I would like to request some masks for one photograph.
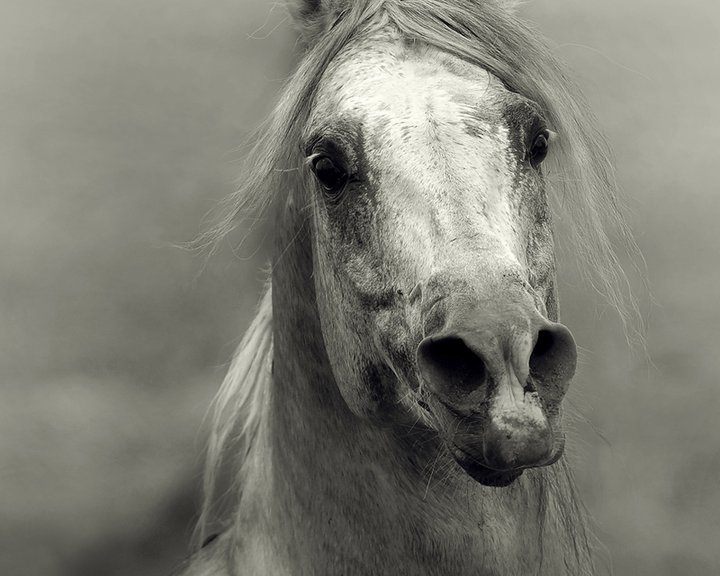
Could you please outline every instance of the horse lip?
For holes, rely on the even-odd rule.
[[[507,487],[523,474],[525,467],[520,467],[508,470],[498,470],[477,461],[477,459],[462,449],[454,445],[450,451],[457,463],[469,476],[482,485],[493,487]],[[466,457],[458,457],[458,453],[459,453]]]
[[[465,468],[461,462],[468,462],[473,466],[477,466],[492,472],[500,474],[522,473],[526,469],[546,467],[551,465],[558,461],[564,452],[564,442],[558,446],[554,446],[550,454],[547,458],[531,464],[524,464],[507,468],[498,468],[484,461],[481,462],[477,457],[460,447],[456,443],[452,443],[450,452],[459,464]]]
[[[487,463],[478,461],[478,458],[453,443],[451,448],[451,452],[456,459],[457,460],[469,461],[472,465],[480,467],[492,472],[501,473],[513,472],[515,471],[522,470],[530,466],[521,466],[504,469],[497,468]],[[460,457],[457,456],[459,452]]]
[[[545,467],[554,464],[562,455],[564,451],[564,442],[554,448],[548,459],[531,465],[522,465],[509,469],[498,469],[484,462],[480,462],[476,457],[448,439],[442,439],[442,428],[435,413],[427,402],[421,399],[417,399],[418,404],[432,419],[436,433],[438,433],[455,461],[472,479],[485,486],[494,487],[507,487],[523,474],[524,470],[531,468]],[[450,408],[441,403],[446,409]]]

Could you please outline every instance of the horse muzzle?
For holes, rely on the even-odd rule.
[[[561,428],[561,403],[575,371],[577,356],[574,340],[566,327],[543,318],[524,298],[505,304],[482,305],[454,302],[449,297],[435,305],[425,324],[436,328],[433,333],[422,340],[416,350],[416,358],[422,384],[422,396],[434,418],[439,434],[456,461],[472,477],[485,485],[500,486],[509,484],[527,468],[552,464],[563,454],[564,438]]]

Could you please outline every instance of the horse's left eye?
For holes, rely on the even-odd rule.
[[[327,156],[319,156],[313,160],[311,164],[313,172],[321,186],[328,192],[335,193],[342,191],[348,180],[348,175],[346,170],[340,165]]]
[[[528,152],[528,158],[532,167],[537,169],[546,157],[548,152],[550,136],[550,132],[546,129],[544,129],[535,136]]]

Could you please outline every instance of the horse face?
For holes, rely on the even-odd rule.
[[[461,467],[483,484],[504,485],[515,479],[524,468],[552,463],[562,454],[561,401],[575,370],[576,353],[571,334],[556,320],[554,249],[541,164],[553,138],[537,105],[510,91],[490,73],[430,48],[412,46],[397,42],[362,47],[334,61],[321,82],[304,138],[308,190],[313,211],[314,275],[323,334],[336,380],[347,403],[355,413],[386,423],[421,422],[435,431]]]

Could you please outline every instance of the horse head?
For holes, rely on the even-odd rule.
[[[302,137],[305,203],[311,213],[313,273],[323,339],[342,398],[355,414],[389,425],[409,422],[433,431],[458,464],[472,477],[485,485],[507,485],[527,468],[552,464],[563,452],[562,400],[575,371],[576,348],[569,330],[557,321],[554,246],[543,165],[557,138],[542,106],[507,86],[492,71],[428,44],[411,42],[386,21],[374,21],[358,40],[350,43],[328,63],[317,86]],[[338,2],[304,2],[300,11],[307,29],[332,25]],[[392,20],[392,2],[387,2],[388,20]]]

